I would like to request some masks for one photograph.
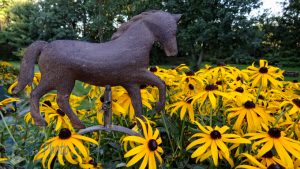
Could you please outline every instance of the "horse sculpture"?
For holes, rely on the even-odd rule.
[[[17,86],[14,88],[13,93],[17,93],[25,88],[25,86],[32,83],[34,72],[34,65],[37,59],[41,74],[41,79],[39,85],[31,92],[30,99],[30,111],[36,125],[43,126],[48,125],[39,112],[39,100],[43,95],[52,90],[57,90],[57,102],[61,110],[65,112],[72,124],[76,128],[83,128],[85,127],[72,110],[69,103],[69,98],[74,86],[76,80],[98,86],[110,85],[113,86],[123,86],[128,92],[132,102],[135,111],[135,115],[139,117],[142,115],[142,106],[140,90],[140,85],[153,85],[159,88],[159,100],[156,104],[156,110],[159,111],[164,107],[166,97],[165,95],[166,91],[164,82],[147,69],[149,65],[149,54],[154,42],[157,41],[162,45],[167,56],[177,55],[177,43],[176,39],[177,23],[182,15],[178,14],[171,14],[167,12],[159,11],[144,12],[134,17],[127,22],[121,25],[117,32],[113,34],[112,40],[104,43],[93,43],[71,40],[58,40],[48,43],[44,41],[37,41],[31,44],[27,49],[21,64],[20,73]]]

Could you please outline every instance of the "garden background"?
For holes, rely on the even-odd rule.
[[[252,16],[252,12],[262,7],[262,2],[258,0],[101,0],[0,0],[0,168],[82,168],[124,168],[128,167],[139,168],[189,168],[193,169],[222,168],[251,168],[276,169],[281,168],[300,169],[300,77],[300,0],[281,0],[282,13],[274,16],[271,9]],[[155,112],[155,103],[158,99],[158,91],[154,86],[141,85],[141,90],[145,119],[139,122],[134,116],[130,98],[126,90],[121,87],[112,87],[112,98],[113,124],[129,128],[140,136],[132,137],[120,132],[97,131],[80,134],[79,130],[72,127],[68,118],[56,103],[56,92],[51,92],[40,100],[40,112],[48,123],[47,127],[36,127],[29,113],[29,94],[39,83],[41,75],[37,65],[32,85],[28,85],[23,92],[15,95],[10,91],[16,86],[20,63],[27,46],[37,40],[51,41],[61,39],[77,40],[100,43],[108,41],[120,25],[136,15],[148,10],[160,10],[183,14],[178,25],[177,38],[179,54],[175,57],[166,57],[160,44],[155,44],[150,57],[151,64],[150,71],[165,81],[167,88],[167,100],[165,110],[160,113]],[[103,124],[104,88],[77,82],[69,101],[72,108],[87,127]]]

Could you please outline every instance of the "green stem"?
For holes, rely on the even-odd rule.
[[[273,127],[277,127],[276,126],[283,115],[285,114],[286,110],[282,111],[281,111],[280,115],[277,117],[275,122],[273,126]]]
[[[171,139],[169,131],[166,123],[165,118],[164,112],[162,113],[160,114],[162,114],[162,118],[163,120],[164,126],[166,130],[168,137],[172,150],[173,154],[174,153],[174,149]]]
[[[2,113],[2,111],[0,111],[0,115],[5,126],[9,134],[16,145],[18,145],[18,144],[12,134],[6,122]]]
[[[262,84],[261,84],[258,90],[256,98],[256,104],[258,102],[258,98],[262,89]]]
[[[183,146],[183,141],[182,143],[183,139],[184,132],[185,124],[185,119],[183,119],[182,124],[181,128],[182,126],[181,130],[180,143],[180,148],[179,146],[180,150]]]
[[[212,128],[212,120],[213,122],[212,118],[213,114],[213,110],[211,108],[210,113],[210,125]]]

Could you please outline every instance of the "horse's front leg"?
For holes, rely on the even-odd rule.
[[[132,104],[135,112],[135,116],[142,118],[141,117],[143,112],[141,96],[140,89],[140,85],[138,84],[125,84],[127,85],[123,85],[123,86],[127,91],[131,99]]]
[[[143,80],[142,84],[146,84],[156,86],[158,88],[159,92],[159,100],[156,104],[156,111],[159,112],[164,108],[166,100],[166,87],[165,82],[161,80],[158,76],[155,75],[151,72],[147,70],[147,71],[140,74],[139,76],[140,80]]]

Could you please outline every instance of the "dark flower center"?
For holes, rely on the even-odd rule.
[[[294,83],[298,83],[298,80],[294,79],[296,80],[291,81]]]
[[[155,67],[150,67],[150,71],[153,72],[157,72],[157,68]]]
[[[152,139],[151,140],[150,139],[148,143],[148,147],[151,151],[155,151],[158,147],[156,140]]]
[[[243,93],[244,91],[245,90],[241,87],[237,87],[235,90],[236,92]]]
[[[280,165],[276,164],[272,164],[266,169],[283,169]]]
[[[213,130],[210,134],[211,138],[214,139],[221,139],[221,133],[219,131],[215,130]]]
[[[50,107],[52,106],[51,102],[48,100],[47,100],[43,102],[44,104]]]
[[[90,164],[94,166],[95,167],[97,167],[97,163],[93,160],[90,160],[89,163]]]
[[[262,156],[262,157],[267,158],[272,158],[273,156],[273,154],[271,150],[269,151]]]
[[[222,85],[223,83],[223,81],[221,80],[219,81],[217,81],[216,84],[218,85]]]
[[[268,68],[266,67],[261,67],[259,70],[260,73],[268,73]]]
[[[144,89],[148,86],[146,84],[142,84],[141,86],[140,84],[140,89]]]
[[[191,98],[189,98],[189,100],[188,98],[186,102],[189,104],[194,100]]]
[[[191,84],[188,85],[188,86],[190,90],[194,90],[194,86]]]
[[[264,96],[260,95],[259,94],[258,99],[264,100],[266,98]]]
[[[208,91],[216,90],[219,88],[217,86],[212,84],[208,84],[207,86],[206,84],[205,90]]]
[[[247,101],[244,105],[245,108],[250,109],[255,108],[255,103],[252,102],[254,101]]]
[[[60,130],[59,134],[59,138],[62,139],[67,139],[71,137],[71,131],[69,129],[65,128],[64,128]]]
[[[236,78],[236,82],[237,81],[241,80],[241,77],[239,76]]]
[[[59,115],[64,116],[65,116],[65,113],[60,109],[58,109],[56,110]]]
[[[298,108],[300,108],[300,99],[293,99],[292,102],[296,105],[297,105]]]
[[[269,135],[273,138],[280,138],[281,136],[281,131],[277,128],[270,128],[268,132]]]
[[[103,104],[104,100],[104,96],[101,96],[100,99],[100,100]]]
[[[194,76],[196,74],[192,71],[189,71],[185,73],[187,76]]]

